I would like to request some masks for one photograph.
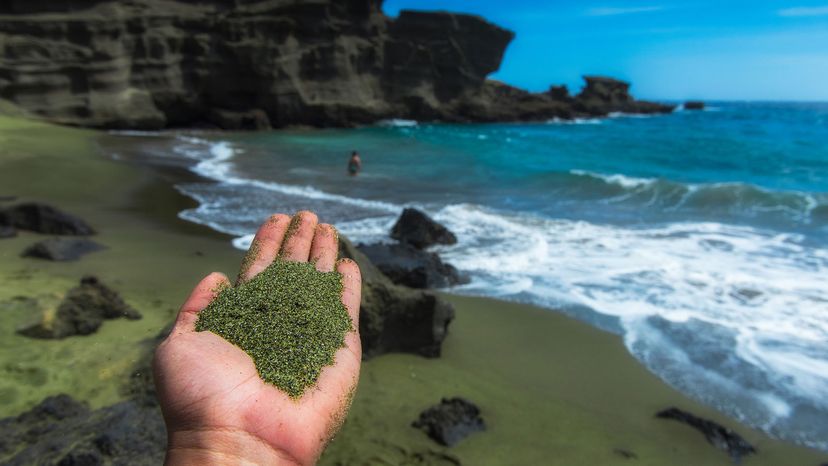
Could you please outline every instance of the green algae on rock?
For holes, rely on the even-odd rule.
[[[292,398],[299,398],[307,388],[315,385],[323,367],[333,364],[336,351],[344,345],[344,337],[353,327],[350,317],[341,300],[343,286],[341,273],[333,272],[318,272],[313,263],[293,262],[277,259],[266,269],[249,281],[221,290],[215,299],[200,313],[196,326],[196,331],[210,331],[239,347],[251,356],[262,379],[284,391]]]

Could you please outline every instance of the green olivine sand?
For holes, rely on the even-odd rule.
[[[196,331],[211,331],[242,349],[251,356],[262,379],[284,391],[292,398],[299,398],[307,388],[315,384],[323,367],[333,364],[336,351],[344,345],[344,337],[352,328],[351,318],[341,300],[342,276],[336,272],[318,272],[312,263],[293,262],[277,259],[266,269],[249,281],[221,290],[214,301],[200,313],[196,326]]]

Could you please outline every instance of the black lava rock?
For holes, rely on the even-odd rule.
[[[412,423],[412,426],[425,431],[428,436],[440,444],[451,447],[472,433],[486,430],[485,423],[481,417],[479,408],[469,401],[458,397],[449,399],[443,398],[440,404],[430,407],[421,413],[418,420]]]
[[[150,405],[128,400],[100,409],[94,410],[64,394],[47,398],[30,410],[14,417],[0,419],[0,464],[13,466],[18,465],[46,464],[66,466],[93,466],[105,464],[122,465],[162,465],[166,447],[166,431],[160,411],[155,404]]]
[[[688,101],[684,103],[684,109],[687,110],[703,110],[705,107],[705,103],[701,101]]]
[[[674,407],[672,407],[656,413],[657,418],[672,419],[684,423],[698,430],[704,434],[708,442],[717,448],[727,452],[735,463],[739,463],[742,457],[755,453],[758,451],[738,434],[731,430],[715,422],[702,418],[696,416],[690,413]]]
[[[401,242],[409,244],[419,249],[425,248],[435,244],[455,244],[457,240],[456,236],[444,226],[438,223],[422,212],[416,209],[410,208],[406,208],[392,228],[390,237]]]
[[[140,313],[124,302],[119,294],[102,283],[95,277],[89,276],[82,279],[80,285],[70,290],[59,306],[54,316],[49,323],[41,322],[29,327],[18,330],[20,334],[34,338],[57,339],[75,335],[87,335],[96,332],[105,319],[112,319],[122,317],[132,320],[141,319]]]
[[[105,247],[93,241],[82,238],[52,238],[35,243],[22,252],[22,256],[49,260],[54,261],[74,261],[89,253],[99,251],[105,249]]]
[[[68,395],[64,394],[48,397],[30,410],[17,416],[17,421],[22,423],[33,424],[43,422],[63,420],[67,418],[85,414],[89,412],[89,407],[85,404],[75,400]]]
[[[408,244],[375,244],[373,245],[361,245],[357,248],[362,252],[394,283],[414,288],[443,288],[467,282],[452,265],[443,262],[437,254],[418,249]]]
[[[79,236],[92,235],[95,231],[86,222],[79,218],[61,211],[49,205],[40,203],[22,203],[0,210],[0,225],[12,226],[22,230],[27,230],[41,233],[59,235],[75,235]]]
[[[446,337],[449,325],[454,317],[454,307],[442,297],[429,291],[412,289],[394,284],[361,252],[344,237],[340,236],[340,257],[352,259],[358,263],[362,276],[362,296],[359,327],[362,345],[362,356],[366,359],[383,354],[395,352],[411,353],[431,358],[440,356],[442,344]]]

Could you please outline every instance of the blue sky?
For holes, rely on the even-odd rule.
[[[654,99],[805,100],[828,101],[828,0],[754,1],[736,0],[642,1],[442,0],[385,0],[385,12],[394,16],[402,9],[443,10],[478,14],[517,33],[516,38],[509,47],[500,70],[491,77],[531,90],[542,90],[554,83],[567,84],[573,92],[580,88],[582,74],[604,74],[632,81],[635,96]]]

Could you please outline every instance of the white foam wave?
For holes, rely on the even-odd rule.
[[[174,150],[179,154],[198,161],[192,170],[200,175],[227,185],[245,185],[289,195],[311,199],[335,202],[343,204],[389,212],[399,212],[402,207],[391,203],[357,198],[325,192],[309,186],[299,186],[246,178],[235,175],[232,159],[240,151],[226,141],[210,141],[190,136],[179,136],[178,139],[185,144],[176,146]]]
[[[651,178],[645,178],[633,177],[620,174],[615,174],[609,175],[592,172],[584,170],[570,170],[570,174],[581,176],[588,176],[600,179],[608,183],[615,184],[625,188],[631,189],[651,185],[658,180]]]
[[[630,118],[639,119],[652,118],[660,115],[654,114],[631,113],[623,112],[610,112],[607,116],[610,118]]]
[[[238,249],[245,251],[249,249],[256,234],[247,234],[236,238],[235,237],[232,241],[233,246]]]
[[[564,119],[557,117],[547,120],[547,124],[579,125],[598,125],[603,123],[603,120],[599,118],[584,118]]]
[[[389,119],[385,120],[382,120],[376,123],[380,126],[395,127],[414,127],[418,125],[418,122],[414,120],[400,119]]]
[[[806,246],[802,237],[715,223],[682,223],[650,228],[622,228],[577,221],[544,219],[527,215],[507,215],[471,205],[451,205],[433,214],[459,236],[458,245],[439,248],[443,258],[476,279],[461,291],[532,301],[545,306],[584,306],[606,316],[617,318],[623,327],[629,349],[669,382],[703,398],[707,392],[722,398],[706,400],[755,425],[766,427],[785,422],[794,410],[828,410],[828,322],[824,318],[828,289],[823,285],[828,266],[828,251]],[[693,341],[678,344],[650,340],[655,333],[642,327],[654,316],[680,328],[693,322],[734,333],[733,347],[722,349],[735,357],[733,367],[704,366],[705,362],[691,359]],[[815,433],[801,437],[803,444],[819,445]],[[691,380],[686,374],[699,374],[698,365],[722,379],[703,374]],[[664,345],[669,345],[680,357],[667,357]],[[754,379],[746,379],[742,373],[757,373]],[[712,379],[719,387],[710,388]]]

